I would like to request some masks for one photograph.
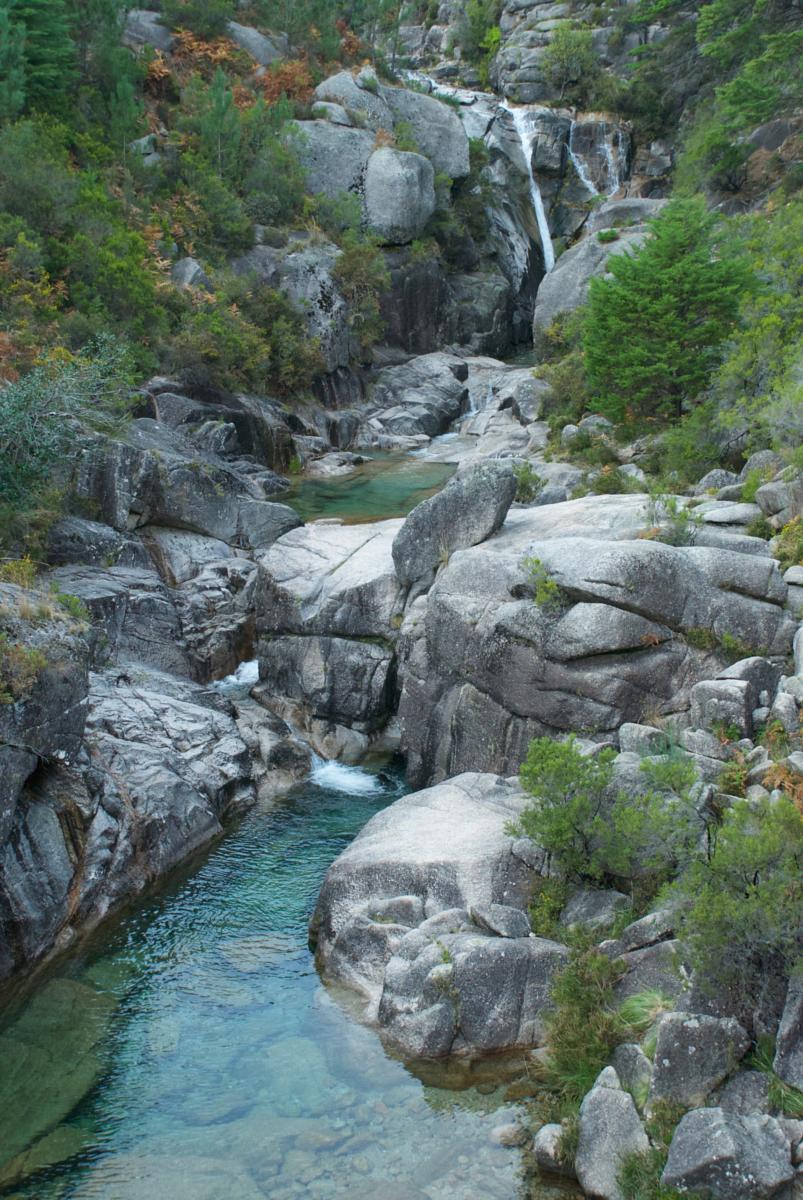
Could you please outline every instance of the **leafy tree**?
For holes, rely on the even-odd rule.
[[[651,235],[639,250],[608,259],[609,278],[592,278],[584,336],[585,369],[599,410],[617,423],[642,418],[679,418],[688,404],[700,398],[721,356],[722,344],[735,328],[740,300],[751,279],[743,260],[718,239],[715,216],[706,212],[703,200],[674,200],[650,225]]]
[[[21,110],[25,100],[25,59],[24,55],[25,27],[21,24],[14,22],[10,3],[0,3],[0,120],[14,118]]]
[[[34,500],[38,490],[48,483],[54,470],[63,468],[76,452],[87,428],[109,431],[117,427],[129,408],[131,365],[126,345],[106,335],[68,361],[58,360],[39,366],[21,378],[0,389],[0,497],[5,506],[20,509]]]
[[[70,18],[65,0],[16,0],[11,10],[14,22],[22,25],[25,30],[24,52],[26,75],[26,100],[29,107],[50,110],[62,107],[76,74],[75,47],[70,35]]]
[[[599,70],[599,63],[593,47],[591,30],[573,29],[567,22],[556,27],[543,55],[542,67],[548,79],[559,91],[559,98],[563,99],[569,89],[578,102],[587,95]]]
[[[717,991],[729,990],[748,1005],[757,998],[769,973],[789,974],[801,961],[802,948],[800,916],[803,899],[803,820],[792,802],[784,797],[777,800],[739,801],[725,814],[712,853],[693,862],[670,891],[684,905],[678,932],[704,982]]]

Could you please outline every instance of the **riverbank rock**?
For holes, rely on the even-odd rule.
[[[740,1024],[732,1018],[717,1018],[700,1014],[677,1012],[663,1016],[659,1026],[649,1100],[651,1105],[660,1100],[669,1100],[687,1109],[702,1105],[707,1097],[735,1068],[750,1046],[750,1039]]]
[[[528,935],[523,926],[532,870],[516,853],[516,841],[504,831],[527,801],[515,783],[492,776],[465,774],[426,791],[406,796],[373,818],[327,873],[309,928],[324,976],[345,984],[364,996],[366,1018],[377,1024],[385,1041],[407,1057],[418,1058],[536,1044],[543,1035],[542,1015],[548,1003],[551,979],[568,954],[564,946]]]
[[[705,1108],[686,1113],[675,1132],[661,1181],[664,1186],[690,1192],[701,1191],[717,1200],[768,1200],[781,1195],[794,1176],[789,1140],[778,1121],[768,1116],[741,1116],[715,1108]]]
[[[419,356],[400,366],[390,367],[379,372],[371,388],[365,414],[356,441],[357,445],[363,447],[391,445],[396,438],[419,438],[424,441],[445,431],[464,410],[468,396],[467,386],[468,368],[462,359],[448,353],[435,353]]]
[[[785,585],[772,559],[703,547],[678,547],[640,537],[648,522],[646,496],[600,496],[530,508],[511,508],[500,531],[479,545],[454,552],[429,591],[423,613],[402,628],[400,714],[411,782],[422,785],[464,770],[491,768],[505,773],[517,769],[532,738],[586,729],[597,739],[614,737],[622,723],[641,723],[646,711],[673,713],[688,711],[694,684],[710,689],[711,660],[693,644],[700,628],[765,647],[769,657],[788,653],[795,627],[783,605]],[[751,684],[729,678],[714,686],[745,691],[745,705]]]
[[[586,1195],[603,1200],[623,1200],[623,1194],[617,1181],[623,1160],[630,1154],[643,1154],[649,1150],[649,1142],[632,1097],[623,1090],[615,1070],[608,1066],[602,1072],[580,1106],[578,1143],[574,1166],[577,1178]]]
[[[516,493],[516,480],[512,468],[507,464],[488,461],[457,473],[442,491],[420,504],[410,513],[393,542],[392,552],[397,575],[403,586],[429,585],[440,562],[444,564],[455,550],[478,544],[497,531],[501,526]]]

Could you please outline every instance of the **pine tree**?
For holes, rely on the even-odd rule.
[[[75,76],[75,47],[70,35],[70,20],[65,0],[17,0],[11,10],[12,20],[25,28],[24,54],[26,73],[26,100],[29,107],[53,110],[61,105]]]
[[[25,63],[24,54],[25,28],[20,24],[14,23],[9,3],[0,3],[0,120],[15,117],[22,109],[25,98]]]
[[[226,169],[236,158],[240,137],[240,119],[225,72],[218,66],[205,98],[205,108],[199,120],[199,133],[210,160],[214,162],[218,174],[222,176],[227,173]]]
[[[142,104],[137,100],[133,84],[130,79],[124,77],[118,81],[114,93],[109,102],[110,122],[110,130],[112,138],[119,148],[122,159],[125,164],[128,142],[134,138],[139,131],[142,114]]]
[[[607,264],[610,277],[591,279],[584,343],[586,373],[598,410],[617,423],[647,417],[676,418],[703,392],[719,359],[721,345],[735,327],[740,300],[750,281],[748,269],[732,248],[716,244],[716,217],[706,212],[702,199],[674,200],[650,225],[652,234],[637,252],[611,256]]]

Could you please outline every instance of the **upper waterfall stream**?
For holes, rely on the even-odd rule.
[[[548,222],[539,186],[532,167],[532,151],[533,131],[529,126],[529,109],[521,107],[513,106],[504,103],[501,108],[510,113],[521,144],[530,183],[530,192],[542,247],[545,272],[549,273],[555,266],[555,256]]]

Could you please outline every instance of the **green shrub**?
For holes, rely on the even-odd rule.
[[[568,22],[564,22],[556,27],[541,59],[540,66],[546,77],[559,91],[559,99],[569,98],[574,104],[582,105],[589,96],[600,70],[599,61],[593,46],[592,30],[572,28]]]
[[[523,561],[522,566],[526,572],[533,590],[534,603],[540,608],[546,611],[553,611],[561,607],[563,599],[561,589],[551,576],[541,560],[535,557],[529,557]]]
[[[685,639],[688,644],[696,649],[710,651],[715,650],[718,644],[716,635],[710,628],[700,627],[692,627],[685,632]]]
[[[767,540],[771,539],[776,532],[766,517],[763,514],[752,519],[745,528],[746,535],[757,537]]]
[[[19,559],[7,559],[0,562],[0,581],[14,584],[26,589],[33,589],[38,572],[38,565],[26,554],[25,556]]]
[[[167,367],[172,372],[176,372],[185,383],[194,388],[219,387],[231,390],[246,390],[267,391],[267,381],[270,368],[270,350],[264,337],[256,327],[233,308],[210,301],[207,305],[191,313],[173,339],[167,352]]]
[[[517,481],[516,494],[516,500],[523,503],[528,503],[536,499],[544,487],[544,481],[536,472],[530,462],[521,462],[514,465],[513,470]]]
[[[720,827],[715,832],[711,852],[692,861],[670,891],[681,905],[677,932],[703,986],[715,991],[726,991],[748,1006],[756,1000],[769,973],[791,973],[803,949],[799,917],[803,900],[803,818],[791,802],[784,798],[774,801],[738,801],[725,813]]]
[[[24,697],[29,694],[41,673],[48,665],[48,660],[41,650],[10,641],[7,634],[0,632],[0,704],[9,704]]]
[[[348,231],[341,240],[342,252],[335,265],[332,275],[349,306],[349,322],[362,349],[366,351],[384,334],[384,321],[381,313],[380,298],[390,285],[390,275],[383,256],[376,242]]]
[[[741,494],[741,501],[748,503],[754,503],[758,489],[771,478],[773,473],[771,469],[767,469],[753,468],[747,475],[742,485]]]
[[[750,1069],[760,1071],[768,1077],[770,1110],[782,1113],[786,1117],[796,1120],[803,1120],[803,1091],[781,1079],[774,1070],[775,1044],[772,1037],[765,1036],[759,1037],[756,1049],[746,1064]]]
[[[613,228],[600,230],[597,235],[597,238],[600,243],[605,244],[611,243],[619,240],[620,235],[617,229]]]
[[[211,39],[223,36],[227,33],[228,21],[235,19],[236,11],[234,0],[163,0],[162,9],[166,19],[171,28],[184,28],[205,39]]]
[[[660,1180],[666,1161],[666,1152],[653,1147],[646,1151],[627,1154],[622,1160],[618,1176],[618,1183],[624,1200],[682,1200],[682,1194],[673,1189],[662,1186]]]
[[[694,542],[697,529],[702,522],[702,518],[678,497],[658,490],[651,490],[648,508],[648,517],[655,539],[674,546],[690,545]]]
[[[792,566],[803,565],[803,518],[796,516],[784,526],[774,540],[774,551],[779,560],[781,570],[785,570]]]
[[[553,1009],[546,1018],[548,1055],[545,1066],[545,1081],[569,1103],[578,1104],[593,1084],[619,1042],[623,1040],[623,1028],[614,1001],[614,986],[624,972],[623,963],[613,961],[594,948],[572,952],[567,964],[554,979],[551,998]]]
[[[728,762],[720,773],[717,782],[719,789],[726,794],[731,796],[744,797],[747,785],[749,770],[742,754],[736,753],[732,761]]]
[[[84,623],[90,622],[90,613],[87,607],[81,599],[73,594],[67,593],[54,589],[54,596],[60,605],[74,620]]]
[[[561,940],[567,931],[559,926],[559,917],[568,899],[569,889],[565,881],[549,877],[538,876],[535,880],[529,907],[529,914],[531,926],[534,933],[541,937],[557,940]]]
[[[31,505],[42,490],[52,482],[53,473],[68,466],[88,428],[109,431],[118,429],[130,406],[131,362],[127,347],[107,335],[68,361],[41,366],[0,390],[0,426],[4,435],[0,443],[0,494],[7,505],[19,510]]]

